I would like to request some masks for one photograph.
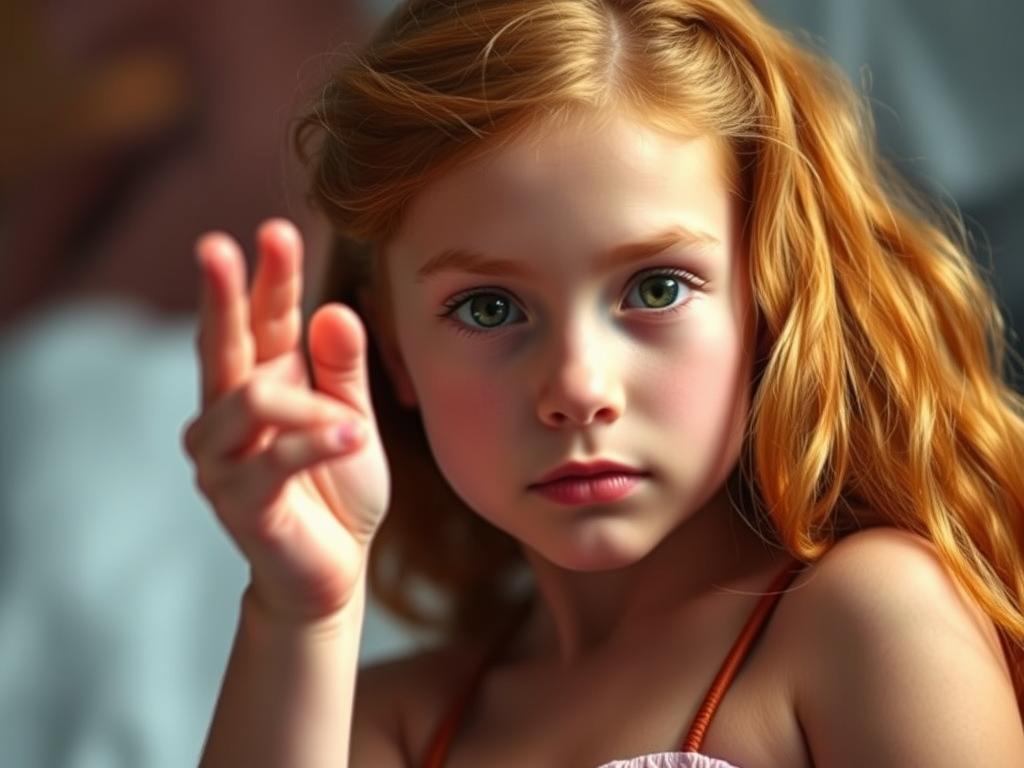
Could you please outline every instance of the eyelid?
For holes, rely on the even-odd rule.
[[[643,269],[632,275],[626,285],[630,287],[638,280],[651,275],[666,274],[681,277],[694,288],[703,288],[708,282],[688,270],[680,267],[656,266]],[[513,292],[503,287],[483,285],[473,287],[457,293],[443,301],[443,306],[450,309],[457,307],[466,300],[478,294],[485,294],[496,293],[510,298],[521,304]]]
[[[642,270],[634,275],[627,284],[631,286],[637,281],[649,276],[656,275],[668,275],[681,278],[693,288],[698,289],[705,287],[707,285],[707,281],[698,277],[693,273],[686,269],[678,267],[653,267]]]
[[[443,301],[443,306],[450,308],[457,308],[465,301],[479,294],[499,294],[514,300],[520,304],[514,294],[507,289],[496,286],[476,286],[460,292]]]

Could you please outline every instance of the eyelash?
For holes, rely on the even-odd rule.
[[[479,295],[499,295],[512,299],[506,291],[497,288],[491,289],[475,288],[455,295],[443,303],[446,310],[436,316],[454,325],[456,330],[467,335],[476,335],[492,333],[504,326],[498,326],[491,330],[475,329],[453,318],[454,313],[467,301]],[[641,280],[652,277],[671,277],[680,279],[691,290],[700,290],[706,283],[688,271],[677,268],[655,268],[637,274],[629,284],[630,289]],[[688,299],[667,309],[647,309],[652,313],[668,315],[684,309],[689,303]]]

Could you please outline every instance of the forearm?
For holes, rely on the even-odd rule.
[[[248,593],[243,597],[238,630],[200,765],[204,768],[227,766],[310,768],[347,766],[360,635],[365,607],[365,577],[361,577],[350,602],[341,613],[317,627],[287,628],[266,619]]]

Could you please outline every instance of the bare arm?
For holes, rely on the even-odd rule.
[[[337,768],[349,765],[348,759],[359,642],[365,603],[365,579],[361,578],[349,603],[336,615],[318,624],[289,626],[269,617],[248,590],[243,597],[237,634],[201,763],[202,768],[221,766],[300,766]]]

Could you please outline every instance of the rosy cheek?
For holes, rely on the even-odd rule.
[[[648,372],[647,381],[651,382],[644,398],[649,417],[661,420],[663,426],[677,434],[680,444],[689,446],[688,462],[700,457],[705,460],[707,469],[729,462],[738,447],[745,421],[747,389],[750,372],[746,367],[740,337],[731,332],[729,324],[704,326],[710,330],[689,336],[684,343],[676,346],[672,355],[663,357]]]
[[[422,393],[428,418],[451,435],[470,440],[479,441],[485,431],[487,422],[493,415],[491,406],[499,399],[489,394],[492,387],[473,383],[467,380],[457,380],[453,378],[446,381],[439,381]]]
[[[493,475],[502,467],[501,456],[507,456],[509,440],[514,440],[505,427],[510,406],[507,393],[496,391],[494,381],[453,375],[422,383],[419,389],[423,417],[429,441],[439,467],[453,488],[464,497],[477,497],[481,487],[495,486]]]

